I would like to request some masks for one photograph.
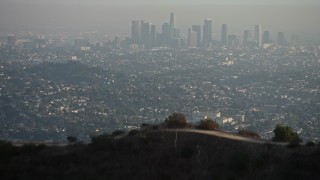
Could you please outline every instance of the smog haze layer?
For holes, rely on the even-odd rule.
[[[143,20],[148,21],[156,25],[157,31],[161,31],[161,24],[169,21],[169,13],[173,11],[176,15],[176,27],[180,28],[181,32],[185,33],[188,27],[194,24],[202,25],[205,18],[209,18],[213,20],[213,26],[214,36],[218,36],[221,28],[221,24],[229,24],[230,29],[230,33],[240,34],[244,30],[252,28],[254,24],[262,24],[263,29],[273,32],[283,31],[289,33],[296,33],[302,36],[312,38],[320,36],[320,24],[315,17],[320,17],[320,2],[315,0],[282,0],[282,2],[261,0],[230,0],[226,2],[221,0],[211,1],[202,0],[198,1],[191,0],[185,1],[179,0],[171,1],[165,0],[159,1],[135,0],[137,1],[117,0],[110,0],[106,1],[98,0],[69,0],[65,1],[59,0],[55,1],[47,0],[0,0],[0,31],[15,31],[24,30],[49,32],[54,31],[101,31],[116,35],[129,35],[130,31],[130,24],[132,20]]]

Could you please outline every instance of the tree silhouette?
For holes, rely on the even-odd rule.
[[[187,123],[186,119],[184,115],[180,113],[174,113],[170,115],[169,116],[165,121],[166,127],[169,128],[184,128],[187,124]]]
[[[210,119],[203,119],[205,120],[201,120],[199,126],[198,124],[197,129],[208,130],[218,130],[219,128],[219,127],[218,123]]]
[[[77,138],[73,136],[68,136],[67,139],[70,144],[72,143],[76,143],[77,142]]]
[[[283,142],[301,142],[301,140],[299,136],[296,132],[293,132],[292,128],[288,126],[285,126],[277,125],[273,132],[275,133],[275,135],[272,140],[274,141]]]

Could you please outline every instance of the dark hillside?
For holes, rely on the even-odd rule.
[[[87,67],[89,66],[76,62],[69,62],[67,63],[46,63],[35,66],[27,70],[27,72],[31,74],[33,73],[40,77],[44,79],[53,81],[57,83],[77,84],[84,83],[93,83],[97,81],[97,80],[105,77],[103,77],[105,73],[102,69],[91,67]]]
[[[7,144],[2,143],[1,151],[2,155],[6,154],[5,158],[1,155],[0,172],[1,170],[0,179],[4,180],[9,179],[160,179],[219,179],[223,180],[236,179],[319,179],[320,176],[319,171],[320,150],[318,146],[290,148],[283,146],[268,144],[260,144],[236,141],[202,134],[195,134],[187,132],[178,132],[156,131],[145,133],[136,130],[127,136],[120,138],[116,138],[110,135],[103,135],[93,138],[93,143],[86,145],[76,144],[65,147],[50,147],[30,145],[26,145],[20,148],[12,147]],[[10,153],[3,150],[12,148]]]

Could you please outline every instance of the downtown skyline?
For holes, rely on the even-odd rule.
[[[186,34],[180,32],[184,31],[175,25],[177,21],[174,13],[171,11],[169,21],[166,21],[159,25],[161,28],[160,32],[156,30],[158,25],[152,24],[154,23],[143,20],[137,20],[139,19],[132,20],[131,29],[131,36],[126,36],[131,38],[131,48],[136,49],[150,49],[156,47],[183,48],[204,48],[221,47],[234,48],[242,46],[242,47],[257,48],[267,48],[271,45],[288,46],[298,46],[303,44],[299,34],[288,34],[287,32],[277,31],[273,32],[268,29],[266,29],[260,24],[256,24],[242,30],[242,33],[230,33],[229,28],[229,24],[223,24],[219,25],[215,24],[213,20],[208,18],[205,18],[202,23],[190,24]],[[212,27],[221,27],[221,31],[214,31]]]
[[[100,31],[105,32],[114,36],[130,35],[130,30],[127,25],[134,19],[143,20],[156,24],[156,31],[161,31],[161,24],[168,21],[167,14],[174,12],[176,15],[176,25],[181,30],[181,34],[187,35],[190,25],[202,23],[203,19],[211,19],[216,26],[213,26],[213,32],[220,32],[221,29],[220,24],[229,24],[229,33],[234,34],[242,34],[244,30],[255,24],[260,24],[271,32],[285,32],[289,34],[297,33],[303,38],[314,39],[319,39],[320,35],[320,24],[315,18],[320,16],[319,10],[319,4],[314,1],[280,1],[283,3],[277,3],[274,1],[269,2],[261,0],[254,3],[248,0],[241,3],[234,0],[229,3],[224,3],[220,1],[212,1],[209,5],[207,1],[201,1],[195,5],[191,5],[193,1],[189,1],[185,3],[180,3],[183,1],[175,1],[171,4],[167,1],[160,2],[155,0],[153,5],[146,3],[142,5],[143,0],[132,2],[124,1],[100,1],[96,0],[91,2],[83,0],[75,2],[74,0],[64,2],[60,1],[55,2],[47,0],[43,1],[32,0],[22,1],[16,0],[10,1],[4,0],[0,2],[0,31],[5,32],[24,30],[48,32],[53,31]],[[213,38],[220,37],[220,34],[213,34]]]

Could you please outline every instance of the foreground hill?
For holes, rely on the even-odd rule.
[[[103,135],[92,138],[92,143],[86,145],[78,143],[64,147],[53,146],[49,147],[42,145],[25,145],[21,147],[15,147],[3,142],[1,144],[0,179],[4,180],[9,179],[126,179],[220,179],[314,179],[320,179],[320,148],[316,146],[294,147],[289,147],[267,143],[258,143],[228,139],[216,136],[191,132],[158,130],[145,132],[134,130],[127,135]]]

